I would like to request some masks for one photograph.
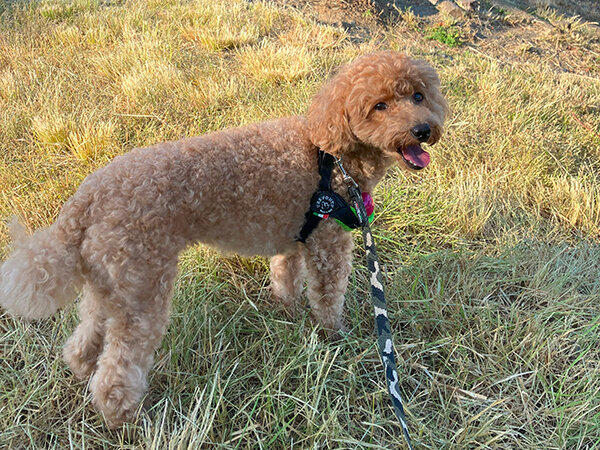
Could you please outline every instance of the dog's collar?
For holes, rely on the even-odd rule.
[[[342,161],[334,156],[319,149],[318,154],[318,163],[319,173],[321,177],[317,191],[312,196],[309,210],[306,212],[304,225],[301,230],[296,240],[304,243],[309,236],[322,220],[330,217],[336,220],[345,230],[349,230],[357,228],[361,226],[362,222],[359,216],[361,208],[354,207],[347,203],[342,196],[331,189],[331,178],[334,165],[337,165],[342,173],[345,182],[353,184],[360,193],[358,186],[343,168]],[[371,196],[367,193],[362,193],[362,200],[366,208],[369,222],[373,220],[373,204]]]

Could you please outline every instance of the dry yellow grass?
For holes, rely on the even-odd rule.
[[[395,170],[375,192],[377,237],[383,262],[410,425],[416,441],[426,448],[596,448],[600,443],[599,280],[600,254],[600,82],[594,76],[560,73],[525,57],[527,49],[504,61],[473,48],[451,48],[426,38],[420,18],[406,12],[381,32],[361,41],[344,29],[319,23],[304,13],[267,3],[237,0],[145,1],[54,0],[0,5],[0,217],[19,214],[32,229],[50,223],[85,176],[132,147],[305,111],[310,97],[335,66],[365,52],[393,47],[430,60],[438,69],[453,111],[444,139],[433,149],[431,169],[413,176]],[[395,448],[403,445],[388,404],[373,339],[367,284],[359,252],[347,300],[350,333],[337,344],[322,343],[308,320],[292,323],[268,306],[267,265],[263,259],[222,258],[200,246],[183,254],[171,328],[160,350],[150,383],[149,410],[116,434],[107,430],[85,396],[86,385],[73,381],[60,357],[60,347],[75,324],[75,311],[66,311],[50,321],[28,325],[0,316],[0,443],[10,448],[190,448],[217,446],[228,448]],[[559,31],[537,36],[535,43],[561,52],[599,37],[579,20]],[[7,228],[1,224],[1,256],[8,252]],[[592,53],[581,62],[594,69]]]

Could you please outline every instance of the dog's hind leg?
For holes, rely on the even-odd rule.
[[[123,285],[102,301],[108,311],[105,326],[105,343],[90,384],[94,404],[104,415],[109,426],[114,428],[133,418],[147,388],[147,375],[153,363],[154,352],[159,345],[166,330],[169,314],[173,283],[177,270],[176,260],[161,267],[162,272],[138,264],[120,279],[137,282]]]
[[[306,241],[306,265],[309,273],[307,294],[311,310],[311,314],[316,321],[327,329],[336,330],[343,328],[343,322],[342,318],[344,302],[344,294],[346,290],[351,269],[353,243],[351,233],[341,230],[338,224],[330,220],[320,225]]]
[[[284,307],[291,314],[295,313],[302,293],[303,284],[306,277],[306,269],[303,252],[299,249],[294,252],[283,254],[273,256],[270,261],[271,292],[274,299]]]
[[[80,323],[65,345],[63,353],[65,359],[73,373],[80,379],[84,379],[90,376],[95,368],[97,359],[102,349],[104,342],[104,325],[105,319],[102,313],[104,307],[100,302],[101,296],[92,285],[88,284],[84,285],[82,298],[79,305],[79,311]]]

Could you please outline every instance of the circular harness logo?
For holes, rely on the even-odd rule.
[[[327,214],[334,210],[335,203],[334,199],[330,196],[326,194],[322,194],[316,201],[315,206],[319,213],[323,214]]]

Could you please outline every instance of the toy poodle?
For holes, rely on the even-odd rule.
[[[0,268],[0,304],[10,313],[29,319],[45,318],[71,303],[81,293],[79,307],[80,323],[64,347],[64,356],[73,373],[81,379],[92,377],[89,385],[94,402],[112,428],[133,418],[147,388],[147,375],[153,362],[153,355],[166,330],[179,253],[188,246],[199,241],[222,251],[270,257],[272,296],[287,308],[294,310],[301,295],[304,279],[308,280],[307,296],[313,319],[325,329],[338,330],[342,325],[342,310],[351,267],[352,235],[333,220],[323,220],[303,243],[297,239],[319,182],[318,149],[342,159],[345,168],[364,192],[371,192],[394,162],[411,170],[423,169],[429,162],[429,155],[419,144],[433,144],[439,140],[447,110],[436,71],[428,64],[388,50],[363,56],[340,68],[315,96],[305,116],[284,118],[132,150],[87,177],[75,194],[65,203],[55,223],[28,236],[21,225],[12,223],[13,252]],[[340,172],[334,169],[331,180],[333,191],[348,197]]]

